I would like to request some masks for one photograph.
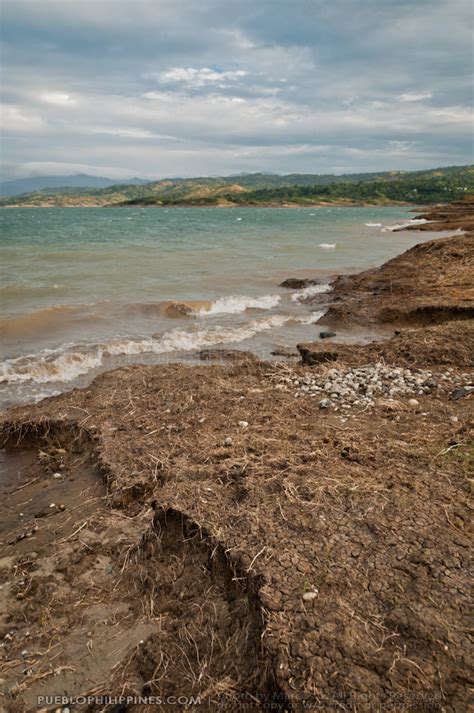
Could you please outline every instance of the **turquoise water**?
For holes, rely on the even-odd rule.
[[[320,315],[321,309],[309,308],[277,284],[287,276],[316,276],[326,283],[333,274],[378,265],[431,235],[422,232],[392,232],[387,226],[409,222],[415,215],[406,207],[344,208],[333,207],[289,209],[267,208],[155,208],[7,209],[0,211],[1,284],[0,289],[0,334],[2,338],[2,362],[0,374],[6,401],[22,400],[38,394],[64,388],[122,361],[175,359],[197,347],[228,344],[271,352],[271,346],[310,337],[314,330],[310,323]],[[169,308],[171,300],[185,303],[180,312]]]

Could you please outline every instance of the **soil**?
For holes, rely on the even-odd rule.
[[[474,320],[440,319],[438,324],[417,324],[382,342],[355,347],[324,340],[323,350],[332,357],[309,364],[264,363],[249,358],[224,364],[127,367],[100,375],[90,386],[1,414],[4,480],[1,575],[3,622],[0,633],[3,707],[8,712],[57,710],[57,704],[40,703],[38,695],[163,696],[162,704],[83,702],[70,709],[97,711],[245,710],[378,712],[382,710],[464,712],[469,707],[470,488],[474,455],[472,446],[473,392],[454,390],[456,383],[473,383]],[[295,397],[292,389],[281,388],[282,379],[343,364],[364,364],[380,359],[414,369],[430,365],[434,380],[445,385],[410,402],[379,399],[372,409],[320,410],[316,399]],[[442,295],[454,307],[470,303],[452,282]],[[451,280],[452,242],[442,240],[447,279]],[[461,261],[470,259],[468,247],[453,237]],[[413,262],[420,269],[416,248],[398,264]],[[177,706],[171,696],[194,697]]]
[[[326,325],[364,325],[379,324],[423,326],[448,321],[474,318],[474,196],[454,205],[435,208],[421,216],[432,222],[415,225],[412,229],[433,230],[460,230],[460,234],[419,244],[377,268],[353,275],[339,276],[333,284],[333,304],[321,320]]]

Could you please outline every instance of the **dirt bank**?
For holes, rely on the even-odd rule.
[[[433,209],[421,216],[432,222],[416,225],[412,229],[431,230],[461,230],[465,233],[419,244],[380,267],[349,276],[340,276],[333,284],[334,303],[323,318],[324,323],[332,326],[357,324],[428,325],[458,319],[470,319],[474,317],[474,198],[462,202]]]
[[[381,710],[458,712],[468,710],[469,652],[469,489],[473,460],[472,442],[473,320],[451,320],[407,330],[383,343],[354,347],[323,342],[331,363],[313,361],[311,366],[261,363],[255,360],[208,366],[135,366],[104,373],[90,387],[5,412],[0,418],[5,470],[0,594],[2,609],[1,650],[3,707],[11,713],[38,710],[38,695],[99,695],[188,696],[188,710],[248,710],[377,712]],[[321,409],[319,399],[299,390],[306,377],[378,362],[429,371],[429,388],[410,396],[376,397],[372,406],[346,408],[336,395],[332,409]],[[463,261],[470,259],[468,246],[456,237],[446,245],[446,292],[459,307],[452,244]],[[81,704],[74,710],[117,711],[177,710],[168,698],[161,706]],[[407,252],[402,263],[413,259],[419,269],[418,252]],[[436,295],[429,285],[422,295]]]

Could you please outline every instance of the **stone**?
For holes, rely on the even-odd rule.
[[[461,387],[453,390],[450,395],[451,399],[456,400],[465,397],[469,394],[471,390],[470,389],[465,387]]]
[[[318,594],[318,590],[311,590],[313,591],[308,591],[304,593],[303,593],[302,597],[303,601],[308,602],[310,602],[317,598]]]
[[[290,289],[302,289],[312,285],[320,284],[318,280],[305,278],[288,278],[281,282],[279,286]]]
[[[419,407],[419,401],[413,398],[408,400],[408,405],[413,408],[416,408],[418,405]]]
[[[243,420],[241,421],[238,422],[238,423],[241,428],[247,428],[249,424],[247,421]]]
[[[328,409],[331,404],[330,400],[328,399],[324,399],[318,402],[320,403],[318,404],[320,409]]]
[[[320,338],[323,339],[331,338],[336,336],[336,333],[332,331],[328,330],[326,331],[321,331],[319,334]]]
[[[233,439],[230,437],[226,437],[223,442],[223,445],[227,447],[231,446],[233,442]]]

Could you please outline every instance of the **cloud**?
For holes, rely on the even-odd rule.
[[[296,0],[291,5],[273,0],[240,0],[231,13],[223,0],[119,0],[97,0],[3,0],[4,66],[2,88],[4,107],[4,177],[27,166],[63,164],[107,168],[113,178],[123,171],[152,178],[169,175],[223,174],[247,170],[308,171],[407,169],[468,162],[471,145],[470,77],[472,12],[468,0],[313,0]]]
[[[240,79],[248,74],[246,70],[226,71],[222,71],[205,67],[201,68],[189,67],[175,67],[159,74],[157,77],[158,81],[165,84],[182,84],[190,88],[199,88],[208,85],[212,85],[222,87],[227,87],[231,83]]]
[[[431,92],[408,92],[402,94],[398,97],[400,101],[405,102],[415,102],[424,100],[429,99],[433,96]]]
[[[41,93],[39,97],[41,101],[54,105],[62,107],[74,106],[76,104],[76,100],[71,95],[64,92],[56,91],[48,92]]]

